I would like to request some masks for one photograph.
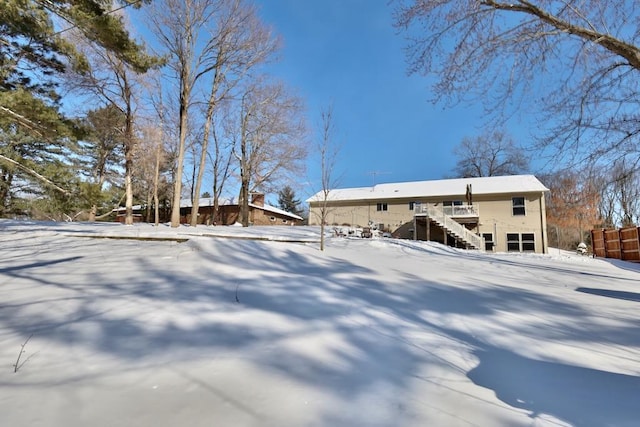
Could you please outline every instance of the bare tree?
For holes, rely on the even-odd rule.
[[[218,126],[212,126],[212,135],[214,144],[213,146],[214,150],[211,157],[212,175],[213,214],[213,222],[218,218],[219,206],[219,201],[226,183],[231,174],[231,166],[233,159],[233,137],[228,136],[225,125],[229,125],[227,114],[221,114],[218,118]]]
[[[119,55],[95,45],[89,44],[80,45],[82,38],[78,38],[78,46],[92,65],[90,69],[83,72],[77,72],[71,75],[67,82],[71,88],[95,95],[103,102],[121,111],[124,121],[122,129],[122,137],[124,152],[124,165],[125,201],[126,211],[125,224],[129,225],[133,224],[133,194],[132,179],[135,150],[137,139],[135,133],[135,122],[137,103],[139,96],[140,76],[138,71],[126,63]],[[153,65],[152,59],[148,58],[149,68]]]
[[[547,194],[546,203],[547,226],[550,234],[556,238],[549,241],[555,241],[559,249],[575,249],[578,244],[584,241],[584,232],[599,223],[599,206],[601,202],[601,195],[597,180],[592,176],[581,171],[566,170],[552,173],[540,178],[551,191]]]
[[[225,100],[238,83],[248,74],[253,67],[266,61],[275,50],[277,44],[268,28],[261,23],[253,6],[245,5],[244,0],[222,0],[220,10],[215,17],[215,32],[212,36],[210,53],[214,66],[209,96],[206,105],[206,109],[199,164],[197,168],[197,176],[195,181],[190,224],[196,227],[198,215],[200,191],[208,154],[208,144],[212,132],[211,128],[214,115],[217,111],[221,102]]]
[[[435,100],[451,103],[462,101],[480,101],[492,118],[504,121],[516,108],[527,114],[539,112],[537,126],[545,126],[538,130],[540,148],[550,149],[558,160],[568,162],[609,162],[620,157],[637,157],[639,152],[638,137],[640,130],[639,96],[637,83],[640,66],[639,33],[637,29],[640,1],[634,0],[612,4],[598,0],[574,2],[563,0],[517,0],[511,1],[479,0],[397,0],[396,25],[407,30],[411,41],[407,48],[410,72],[438,75],[438,80],[434,87]]]
[[[608,178],[604,181],[610,183],[603,188],[608,195],[609,202],[612,202],[612,217],[617,225],[626,226],[637,225],[640,220],[640,174],[634,164],[633,166],[622,160],[615,163],[608,173]]]
[[[335,167],[338,157],[339,149],[335,143],[335,127],[333,115],[333,105],[321,110],[320,138],[316,146],[316,151],[320,161],[321,185],[321,190],[316,195],[314,201],[319,204],[317,216],[319,217],[320,227],[320,250],[324,252],[325,242],[325,227],[330,210],[329,203],[329,198],[331,190],[337,187],[337,180],[335,174]]]
[[[216,0],[164,0],[153,3],[150,19],[156,36],[169,56],[169,66],[177,82],[178,100],[178,146],[176,152],[176,161],[171,219],[171,227],[178,227],[180,223],[180,203],[182,191],[182,180],[185,157],[185,152],[189,131],[188,127],[190,111],[193,103],[193,94],[199,81],[212,72],[216,67],[215,56],[216,50],[215,39],[209,37],[209,31],[216,15],[220,11],[221,2]]]
[[[167,107],[165,104],[161,86],[160,75],[156,72],[149,81],[151,94],[150,99],[153,109],[158,120],[155,130],[150,137],[154,143],[152,147],[154,159],[153,189],[154,222],[157,227],[160,221],[159,208],[160,176],[161,168],[168,168],[175,163],[171,161],[171,149],[167,149],[167,144],[165,143],[166,133],[166,123]],[[147,214],[149,214],[148,206],[147,208]]]
[[[522,173],[528,169],[528,161],[522,150],[509,135],[500,131],[495,131],[484,133],[474,138],[465,137],[453,151],[457,158],[455,170],[456,175],[460,177],[479,177],[508,175]]]
[[[616,203],[617,197],[609,184],[600,185],[600,197],[598,205],[598,210],[600,221],[598,227],[611,228],[615,227],[617,223],[616,219],[617,213]]]
[[[163,142],[163,127],[147,121],[144,125],[138,127],[141,136],[138,148],[136,151],[135,159],[136,167],[134,173],[134,181],[136,193],[144,197],[146,208],[146,222],[151,222],[152,206],[154,213],[154,221],[157,226],[159,223],[159,204],[160,194],[167,195],[169,190],[165,179],[161,179],[166,171],[167,161],[167,154]]]
[[[284,175],[288,173],[300,174],[304,169],[303,162],[307,155],[307,150],[305,142],[306,128],[302,115],[303,107],[300,99],[289,94],[282,83],[273,83],[259,78],[247,86],[240,101],[237,137],[237,144],[234,151],[239,166],[240,180],[240,205],[241,221],[244,227],[249,226],[248,207],[250,193],[260,188],[270,189],[269,184],[274,184]]]

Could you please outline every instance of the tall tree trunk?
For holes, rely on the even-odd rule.
[[[125,200],[126,211],[125,224],[128,225],[133,225],[133,196],[132,181],[133,159],[133,147],[126,146],[128,147],[125,150],[125,191],[126,195]]]
[[[240,215],[241,223],[243,227],[249,227],[249,184],[248,180],[243,177],[241,186],[239,199]]]
[[[192,208],[190,226],[197,226],[197,221],[199,210],[199,203],[201,184],[205,169],[209,138],[211,129],[212,120],[217,104],[216,96],[220,85],[221,74],[219,69],[216,69],[215,72],[205,118],[204,133],[202,142],[200,159],[197,176],[195,184],[195,196],[192,203]],[[222,54],[219,54],[219,59]]]
[[[190,96],[190,86],[188,80],[190,73],[189,68],[186,64],[181,71],[181,86],[179,112],[179,142],[177,162],[176,175],[174,181],[174,189],[171,218],[171,227],[175,228],[180,225],[180,205],[182,186],[182,180],[184,161],[184,157],[187,132],[188,104]]]
[[[240,170],[241,185],[239,198],[240,216],[242,227],[249,227],[249,211],[248,207],[249,187],[251,174],[248,155],[248,143],[249,145],[248,136],[248,126],[249,112],[247,112],[242,119],[241,138]]]
[[[192,208],[191,212],[190,225],[194,227],[197,226],[199,210],[199,204],[201,185],[206,165],[206,154],[208,147],[208,140],[210,128],[210,119],[206,119],[205,126],[199,165],[194,187],[194,195],[192,203]]]
[[[151,223],[151,208],[152,204],[153,190],[151,189],[147,191],[145,200],[146,204],[145,213],[145,220],[143,220],[147,223]]]
[[[214,226],[219,219],[221,224],[225,224],[226,220],[220,217],[220,208],[219,201],[225,182],[229,175],[229,170],[231,163],[231,154],[227,157],[224,165],[221,165],[221,156],[220,141],[214,125],[212,132],[214,143],[213,179],[212,192],[214,200],[213,207],[213,216]]]
[[[125,189],[126,197],[125,202],[126,210],[125,225],[133,225],[133,199],[132,176],[134,164],[135,138],[134,133],[133,114],[131,102],[132,94],[126,77],[123,77],[124,87],[123,89],[124,99],[126,103],[125,132]]]
[[[157,227],[159,224],[159,200],[158,193],[160,169],[160,151],[163,138],[162,136],[163,134],[161,130],[161,137],[159,142],[156,148],[156,157],[154,178],[153,191],[154,218],[154,222]]]

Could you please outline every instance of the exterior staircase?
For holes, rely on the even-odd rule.
[[[451,236],[461,243],[464,244],[467,249],[476,249],[481,251],[485,250],[484,238],[475,234],[446,214],[441,208],[430,204],[422,204],[416,207],[416,214],[423,214],[445,231],[445,233]]]

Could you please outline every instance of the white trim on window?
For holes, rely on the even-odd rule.
[[[515,197],[512,197],[512,216],[521,216],[526,215],[526,212],[525,197],[519,196]]]
[[[495,242],[493,239],[493,233],[482,233],[482,236],[485,242],[485,250],[488,251],[494,251],[495,249]]]
[[[506,248],[508,252],[535,252],[535,233],[507,233]]]

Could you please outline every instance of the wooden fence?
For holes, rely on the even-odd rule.
[[[598,257],[619,259],[623,260],[640,262],[640,227],[627,227],[619,229],[603,229],[591,230],[591,239],[594,256]]]

